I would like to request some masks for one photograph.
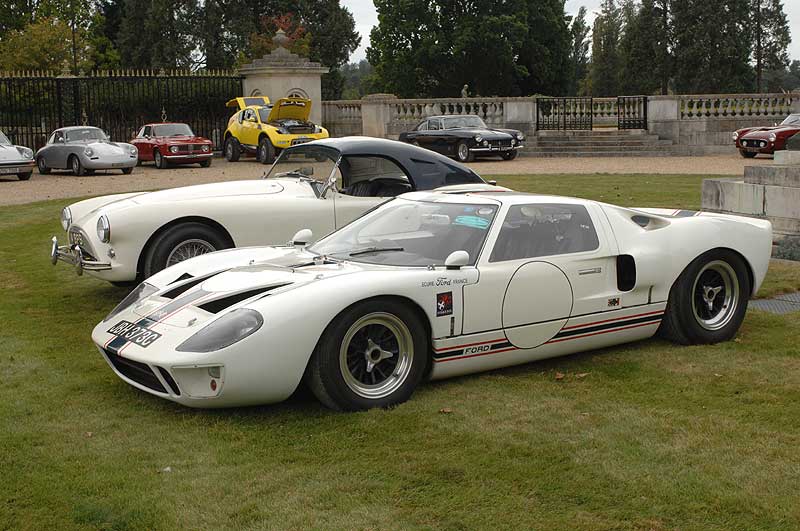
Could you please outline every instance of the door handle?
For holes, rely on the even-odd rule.
[[[600,267],[594,267],[596,268],[591,268],[579,270],[578,273],[580,276],[594,274],[598,274],[602,272],[602,268]]]

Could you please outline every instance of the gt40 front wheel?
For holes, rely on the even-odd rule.
[[[666,338],[680,344],[701,344],[716,343],[732,339],[736,334],[745,316],[751,289],[751,284],[746,263],[737,253],[722,248],[705,253],[693,261],[680,275],[671,289],[665,315],[658,333]]]
[[[428,360],[428,344],[426,328],[417,313],[406,305],[392,299],[374,299],[357,304],[340,314],[326,329],[309,363],[305,377],[309,386],[320,401],[332,409],[349,411],[391,406],[408,400],[424,376]]]

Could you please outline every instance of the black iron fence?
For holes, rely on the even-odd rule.
[[[189,123],[197,135],[211,139],[219,150],[231,110],[224,106],[229,99],[242,95],[242,77],[223,71],[193,73],[187,72],[113,71],[84,77],[56,76],[44,74],[12,75],[0,78],[0,128],[13,142],[36,149],[45,143],[48,135],[56,128],[73,125],[90,125],[103,128],[114,141],[128,141],[144,123],[170,121]]]
[[[593,117],[592,98],[574,97],[557,98],[545,97],[537,97],[536,102],[536,130],[591,130],[593,126]]]
[[[622,130],[635,129],[647,129],[648,115],[647,117],[648,99],[646,96],[620,96],[617,101],[618,123],[618,129]]]

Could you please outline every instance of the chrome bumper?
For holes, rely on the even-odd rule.
[[[517,150],[522,148],[523,146],[522,144],[518,144],[514,146],[507,146],[492,148],[494,147],[480,147],[470,148],[469,151],[474,152],[485,152],[483,153],[492,152],[499,152],[501,153],[507,151]]]
[[[51,250],[50,257],[52,265],[56,265],[58,261],[62,261],[75,267],[77,275],[82,275],[84,270],[89,271],[102,271],[111,269],[111,264],[85,259],[80,245],[76,244],[59,246],[57,237],[53,236],[51,242]]]
[[[213,157],[214,156],[213,152],[207,152],[203,153],[181,154],[163,155],[163,158],[168,159],[196,159],[201,158],[201,159]]]

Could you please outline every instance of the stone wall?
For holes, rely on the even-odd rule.
[[[647,103],[648,131],[686,148],[687,152],[697,154],[734,151],[731,133],[742,127],[772,125],[783,120],[789,113],[800,112],[800,94],[739,94],[735,95],[706,95],[650,96]],[[323,101],[323,123],[334,136],[362,134],[396,139],[400,133],[411,129],[424,117],[441,114],[478,114],[490,126],[518,129],[529,135],[536,133],[536,98],[456,98],[434,99],[400,99],[390,94],[374,94],[359,100]],[[614,128],[617,122],[617,98],[594,98],[591,105],[594,128]]]

